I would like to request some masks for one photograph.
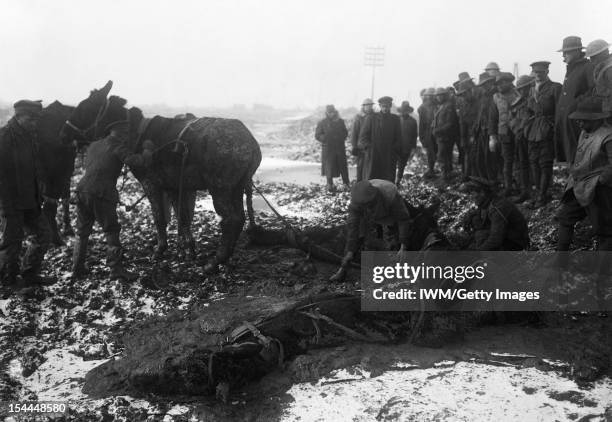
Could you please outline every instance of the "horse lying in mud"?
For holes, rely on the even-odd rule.
[[[65,136],[64,130],[66,122],[74,113],[75,107],[63,105],[59,101],[55,101],[43,109],[37,132],[37,144],[41,178],[41,191],[44,198],[44,202],[42,210],[49,223],[53,243],[58,246],[63,244],[59,231],[56,218],[58,203],[62,199],[64,235],[69,235],[73,233],[71,227],[69,209],[70,184],[74,169],[76,154],[77,150],[72,141]],[[91,91],[89,98],[83,101],[88,101],[95,107],[99,108],[106,102],[106,97],[113,83],[109,81],[102,89]]]
[[[314,227],[306,227],[301,230],[290,228],[283,230],[271,230],[258,226],[253,226],[246,229],[251,244],[261,246],[284,245],[305,251],[312,258],[339,265],[345,252],[346,230],[344,226],[337,226],[328,228]],[[450,250],[455,248],[439,230],[436,217],[436,213],[440,204],[436,203],[429,206],[420,205],[415,207],[405,200],[406,207],[413,218],[410,235],[410,242],[405,250],[414,251]],[[377,237],[377,233],[371,230],[366,237],[361,239],[361,249],[379,251],[386,250],[387,246],[383,240]]]
[[[226,400],[229,389],[239,388],[262,377],[277,368],[286,361],[315,348],[336,346],[351,341],[371,343],[390,343],[398,341],[410,334],[415,315],[408,313],[400,315],[396,313],[361,312],[361,299],[359,295],[340,293],[325,293],[298,300],[263,297],[254,298],[228,297],[186,314],[179,312],[146,321],[131,329],[124,337],[124,352],[121,358],[109,361],[93,369],[86,375],[83,392],[95,397],[126,394],[141,396],[151,393],[169,396],[215,394]]]
[[[191,230],[197,190],[208,190],[212,197],[215,210],[221,218],[221,241],[215,257],[203,267],[206,272],[213,271],[228,260],[232,253],[245,222],[243,198],[245,194],[250,225],[254,225],[254,213],[252,203],[252,178],[260,164],[262,156],[257,141],[243,123],[236,119],[204,118],[189,121],[157,116],[151,119],[144,118],[141,110],[135,107],[125,108],[126,100],[112,95],[101,112],[92,103],[81,103],[75,109],[74,116],[82,116],[81,120],[95,119],[94,137],[105,136],[105,128],[114,121],[128,120],[130,124],[129,149],[136,153],[142,152],[144,140],[150,140],[155,145],[154,164],[146,169],[131,169],[136,178],[140,181],[150,202],[157,233],[156,256],[161,256],[167,248],[167,216],[165,194],[169,194],[177,212],[179,240],[179,249],[185,249],[191,258],[195,253],[195,244]]]

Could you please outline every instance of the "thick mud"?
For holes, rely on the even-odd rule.
[[[272,303],[289,303],[320,292],[357,292],[360,275],[353,268],[344,283],[328,284],[327,279],[336,269],[335,265],[309,259],[305,252],[285,246],[254,246],[243,236],[232,260],[213,276],[204,276],[201,266],[214,252],[219,238],[218,220],[205,193],[199,194],[194,226],[199,255],[193,262],[182,261],[176,254],[176,228],[171,224],[169,254],[160,261],[152,261],[156,238],[148,204],[144,200],[129,214],[122,206],[133,204],[142,194],[142,188],[131,177],[120,179],[122,238],[126,250],[128,267],[140,275],[132,285],[110,280],[105,264],[103,235],[98,231],[92,236],[89,259],[90,276],[77,284],[69,279],[72,239],[50,251],[44,271],[60,278],[56,285],[39,288],[28,296],[13,296],[0,302],[0,400],[69,400],[70,414],[61,420],[129,421],[328,420],[603,420],[612,413],[611,354],[612,321],[590,315],[488,315],[482,318],[471,318],[456,331],[444,318],[435,321],[429,334],[415,344],[367,344],[350,340],[330,347],[307,349],[259,379],[230,390],[225,402],[212,396],[122,395],[94,398],[82,392],[86,374],[95,367],[125,355],[127,333],[154,318],[180,313],[200,312],[209,304],[229,298],[269,298]],[[283,161],[265,161],[255,179],[258,187],[296,227],[336,227],[344,222],[349,193],[328,194],[324,188],[319,165],[293,164]],[[442,231],[459,247],[466,239],[459,222],[470,206],[469,199],[458,190],[458,182],[446,187],[422,180],[422,157],[418,155],[410,164],[402,191],[415,205],[441,201],[438,219]],[[556,241],[554,215],[557,200],[537,211],[525,209],[534,246],[541,250],[552,250]],[[257,222],[269,229],[283,229],[283,224],[258,200]],[[588,225],[578,226],[575,248],[587,250],[593,247]],[[280,137],[260,139],[265,147],[279,152]],[[557,167],[553,194],[559,195],[565,171]],[[310,141],[291,141],[301,146]]]

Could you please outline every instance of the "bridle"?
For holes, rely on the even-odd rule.
[[[104,116],[108,108],[109,103],[109,99],[105,97],[105,101],[100,108],[97,113],[93,123],[88,127],[86,129],[82,129],[77,126],[69,120],[69,119],[65,121],[65,125],[69,127],[78,134],[81,138],[86,139],[88,134],[91,130],[96,128],[98,123],[99,119]]]

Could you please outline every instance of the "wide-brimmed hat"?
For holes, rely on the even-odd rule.
[[[465,185],[468,191],[476,191],[485,190],[491,192],[495,189],[495,183],[484,178],[475,176],[470,176],[468,181]]]
[[[29,114],[35,116],[39,116],[42,112],[42,100],[27,100],[23,99],[25,100],[20,100],[13,104],[13,108],[14,106],[15,115]]]
[[[538,71],[545,71],[549,70],[550,61],[537,61],[530,64],[531,67],[533,72]]]
[[[369,203],[376,199],[378,191],[369,181],[366,180],[355,183],[351,189],[351,204],[360,205],[368,204]]]
[[[582,50],[583,48],[581,38],[577,36],[569,36],[563,39],[562,48],[557,52],[562,52],[576,50]]]
[[[586,48],[585,53],[585,57],[590,57],[595,56],[605,51],[610,47],[609,43],[602,39],[598,39],[589,43]]]
[[[393,101],[393,98],[388,96],[384,96],[378,99],[378,103],[382,105],[387,105],[391,106]]]
[[[409,101],[402,101],[401,105],[398,109],[399,112],[402,113],[412,113],[414,110],[414,108],[410,106],[410,105]]]
[[[604,112],[602,109],[602,100],[594,97],[587,97],[579,103],[576,110],[569,115],[569,119],[580,120],[598,120],[605,119],[611,116],[612,114],[611,112]]]
[[[529,85],[531,85],[535,82],[535,78],[529,75],[521,75],[518,79],[517,81],[516,88],[519,89]]]
[[[495,79],[496,83],[500,82],[501,81],[506,81],[513,82],[515,79],[514,75],[512,73],[506,72],[502,72],[496,76]]]
[[[472,79],[473,78],[471,78],[460,82],[458,85],[456,95],[461,95],[465,93],[474,87],[475,87],[475,85]]]
[[[371,98],[367,98],[363,100],[362,105],[362,106],[367,105],[373,105],[374,103],[372,99]]]
[[[486,83],[490,81],[495,81],[495,77],[490,75],[486,72],[479,74],[479,81],[477,85],[477,86],[481,86]]]
[[[436,89],[432,87],[429,88],[428,87],[425,93],[425,96],[434,96],[435,94]]]

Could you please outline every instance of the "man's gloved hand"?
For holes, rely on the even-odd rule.
[[[406,261],[408,257],[408,251],[405,250],[405,248],[404,244],[402,244],[397,254],[397,261],[401,263]]]

